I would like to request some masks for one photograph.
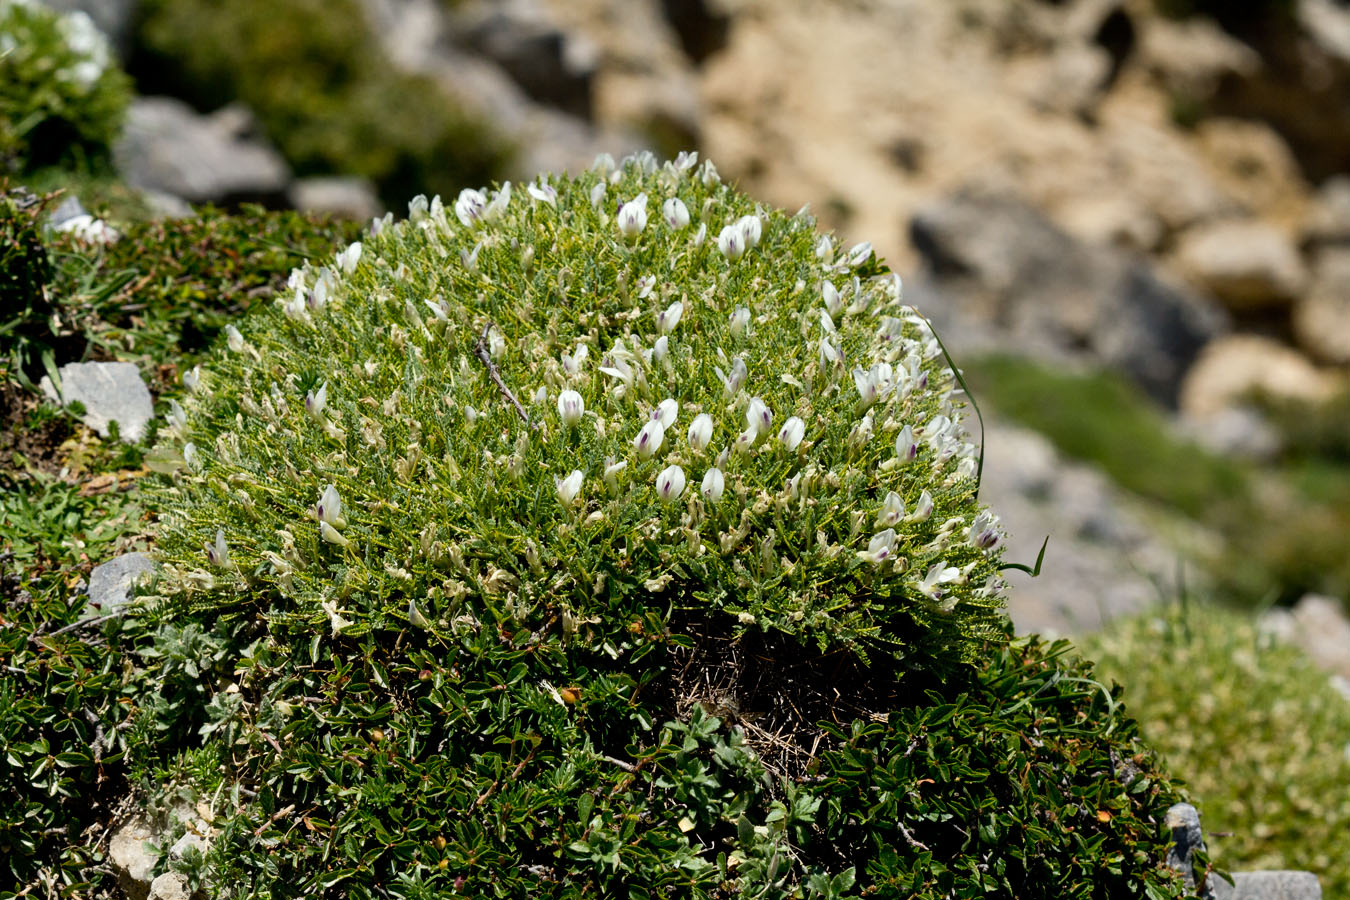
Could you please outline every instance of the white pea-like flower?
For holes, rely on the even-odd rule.
[[[922,580],[916,582],[919,591],[926,596],[935,599],[941,597],[943,592],[939,586],[961,579],[961,569],[954,567],[947,567],[945,560],[932,565]]]
[[[748,403],[745,414],[747,426],[758,434],[767,434],[773,420],[773,413],[761,397],[753,397]]]
[[[686,487],[686,477],[682,468],[677,465],[671,465],[665,469],[658,475],[656,483],[658,495],[663,502],[672,502],[679,499]]]
[[[702,480],[700,494],[710,503],[715,504],[719,502],[723,494],[725,481],[724,475],[720,468],[712,467],[705,474]]]
[[[198,388],[200,384],[201,372],[201,368],[199,365],[192,368],[192,369],[183,373],[182,378],[182,382],[189,391],[195,392]]]
[[[738,306],[730,316],[729,325],[730,332],[734,338],[739,339],[743,338],[747,332],[750,320],[750,310],[745,306]]]
[[[589,194],[589,198],[592,208],[598,209],[603,204],[607,191],[607,185],[603,180],[592,187]]]
[[[929,490],[925,489],[921,494],[913,512],[907,518],[908,521],[917,522],[922,522],[927,520],[932,514],[934,510],[934,501]]]
[[[316,391],[307,392],[305,402],[305,409],[314,418],[320,418],[326,407],[327,393],[327,381]]]
[[[658,451],[664,440],[664,427],[659,419],[651,419],[646,422],[634,441],[634,446],[640,459],[648,459]]]
[[[827,235],[823,235],[817,243],[815,249],[816,258],[827,264],[832,259],[833,253],[833,246],[832,239]]]
[[[454,206],[457,218],[465,227],[471,227],[478,223],[482,217],[488,202],[486,195],[481,190],[465,189],[460,192]]]
[[[645,193],[641,193],[635,198],[623,204],[618,211],[616,225],[624,239],[631,242],[643,231],[647,223],[647,215],[646,206],[648,197]]]
[[[890,528],[876,534],[870,539],[867,551],[860,551],[856,554],[859,558],[878,566],[887,561],[894,555],[896,542],[896,532]]]
[[[663,218],[673,230],[681,230],[689,225],[691,219],[686,205],[677,197],[668,198],[663,204],[662,209]]]
[[[603,475],[603,479],[611,495],[617,496],[627,467],[627,461],[621,460],[616,462],[611,458],[607,458]]]
[[[727,260],[734,261],[740,258],[746,250],[745,235],[738,223],[725,226],[721,231],[717,239],[718,249]]]
[[[743,359],[739,356],[732,358],[730,374],[723,374],[719,366],[714,369],[724,385],[724,392],[727,397],[734,397],[741,389],[748,375],[748,369]]]
[[[320,521],[319,525],[320,535],[323,540],[341,547],[348,547],[351,543],[349,539],[344,536],[332,525],[326,521]]]
[[[657,281],[656,276],[652,275],[648,275],[639,278],[636,283],[637,291],[637,295],[639,299],[645,299],[652,293]]]
[[[674,331],[683,314],[684,306],[681,301],[675,301],[657,316],[658,331],[663,335],[667,335]]]
[[[614,157],[609,152],[601,152],[595,158],[591,166],[591,170],[597,173],[602,179],[606,178],[616,170],[616,163]]]
[[[580,422],[585,411],[584,400],[579,392],[569,389],[561,392],[558,398],[557,407],[559,416],[564,426],[571,427]]]
[[[902,521],[905,516],[905,506],[903,500],[897,492],[889,491],[875,520],[876,527],[890,527]]]
[[[825,308],[831,317],[838,316],[844,308],[842,298],[839,292],[832,282],[826,280],[821,282],[821,293]]]
[[[571,507],[578,498],[581,492],[584,476],[580,470],[573,470],[567,477],[555,480],[557,496],[561,504],[565,507]]]
[[[899,432],[896,439],[896,454],[900,464],[906,464],[913,461],[917,456],[919,447],[914,437],[912,426],[907,424]]]
[[[669,352],[669,340],[668,336],[663,335],[656,340],[652,349],[652,361],[657,365],[662,365],[665,361]]]
[[[827,372],[842,368],[844,360],[842,353],[826,337],[822,337],[819,346],[820,367]]]
[[[205,545],[205,552],[208,562],[213,566],[220,568],[228,567],[230,561],[229,552],[224,535],[223,528],[218,528],[216,533],[214,542]]]
[[[711,415],[707,413],[701,413],[695,417],[688,430],[687,437],[690,447],[697,453],[703,452],[710,443],[714,428],[714,421]]]
[[[873,248],[871,243],[864,241],[855,245],[850,249],[848,257],[848,265],[854,269],[862,265],[872,256]]]
[[[706,239],[707,228],[706,223],[700,223],[694,234],[692,241],[693,246],[696,250],[701,247]]]
[[[170,424],[175,427],[181,430],[186,426],[186,415],[182,407],[176,399],[170,399],[170,410],[167,417]]]
[[[238,353],[244,351],[246,344],[242,335],[234,325],[230,324],[225,326],[225,332],[227,340],[227,345],[230,351]]]
[[[535,199],[550,205],[556,205],[557,191],[552,185],[548,183],[546,176],[541,175],[536,182],[532,183],[527,186],[528,193]]]
[[[820,310],[820,321],[822,329],[826,334],[836,334],[836,327],[830,312],[826,309]]]
[[[968,533],[968,542],[979,550],[993,550],[1001,543],[1002,536],[998,530],[998,519],[988,510],[984,510],[977,515]]]
[[[672,398],[667,398],[659,403],[657,407],[651,412],[651,419],[661,422],[663,430],[668,430],[677,419],[679,408],[678,402]]]
[[[200,459],[196,445],[192,442],[188,442],[183,448],[182,454],[185,464],[194,471],[200,468]]]
[[[511,182],[507,181],[495,192],[482,213],[482,221],[490,223],[495,221],[503,215],[509,205],[512,187]]]
[[[354,272],[361,257],[363,248],[362,243],[358,241],[351,244],[337,255],[337,263],[339,267],[344,273],[349,275]]]
[[[796,451],[804,436],[805,425],[802,419],[796,416],[791,416],[785,421],[778,434],[778,441],[789,451]]]
[[[336,528],[340,528],[345,524],[341,517],[342,511],[341,499],[334,484],[329,484],[322,493],[317,503],[312,509],[315,518]]]
[[[737,224],[740,228],[744,236],[746,249],[753,249],[759,244],[762,236],[762,222],[758,215],[747,215],[738,220]]]

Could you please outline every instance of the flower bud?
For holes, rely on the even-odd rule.
[[[724,490],[725,479],[722,471],[718,467],[713,467],[706,472],[701,484],[701,494],[709,503],[714,504],[719,502]]]
[[[693,421],[689,427],[687,437],[689,445],[696,453],[700,453],[706,449],[710,442],[714,427],[714,421],[709,413],[700,413]]]

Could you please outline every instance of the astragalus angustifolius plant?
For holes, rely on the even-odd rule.
[[[1007,739],[994,729],[978,742],[929,738],[942,722],[977,722],[1000,706],[1037,710],[1038,721],[1121,723],[1105,690],[1060,687],[1054,655],[1004,650],[999,521],[976,503],[978,462],[944,350],[867,245],[841,249],[806,216],[766,210],[720,182],[712,165],[637,157],[581,175],[461,194],[452,205],[416,198],[406,221],[377,220],[366,239],[296,272],[276,306],[227,328],[227,347],[198,374],[167,428],[182,465],[159,490],[161,570],[150,615],[231,635],[241,653],[200,715],[207,746],[193,755],[205,790],[231,811],[213,852],[219,889],[259,897],[326,888],[359,896],[658,896],[840,896],[869,884],[905,892],[1072,880],[1074,844],[1062,846],[1064,873],[1017,851],[991,875],[987,856],[935,864],[933,854],[962,856],[960,835],[996,850],[1049,837],[988,824],[915,838],[894,806],[917,784],[977,778],[971,753],[1003,766]],[[911,824],[985,814],[996,792],[960,812],[915,806]],[[992,657],[1015,673],[980,684],[975,672]],[[1153,866],[1137,849],[1126,876]],[[922,692],[946,686],[955,707]],[[1036,828],[1070,827],[1054,815]]]

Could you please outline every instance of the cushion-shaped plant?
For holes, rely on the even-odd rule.
[[[104,160],[117,134],[130,97],[130,80],[116,65],[107,42],[87,14],[78,11],[63,15],[30,0],[0,0],[0,168],[23,170],[46,165]]]
[[[452,888],[473,896],[842,896],[850,891],[1053,890],[1064,896],[1171,883],[1154,871],[1156,778],[1119,780],[1113,760],[1140,754],[1112,696],[1039,652],[1004,659],[985,684],[974,667],[1005,642],[998,520],[977,503],[978,455],[962,428],[957,379],[937,338],[866,244],[840,249],[808,216],[761,209],[688,155],[661,166],[644,154],[579,176],[462,193],[451,207],[417,198],[406,221],[376,220],[367,239],[297,272],[275,306],[227,328],[227,346],[172,408],[168,430],[181,467],[156,493],[162,569],[150,615],[231,636],[241,661],[206,676],[212,698],[193,723],[208,741],[191,759],[224,822],[213,857],[219,884],[246,896],[281,896],[295,889],[423,897]],[[1021,713],[1033,737],[1004,733],[998,717]],[[935,775],[986,787],[924,791]]]

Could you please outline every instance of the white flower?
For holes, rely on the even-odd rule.
[[[682,316],[684,308],[682,301],[676,301],[657,316],[657,327],[661,334],[670,334],[678,324]]]
[[[182,378],[182,383],[191,391],[195,392],[200,385],[201,369],[199,365],[192,368],[192,369],[183,373]]]
[[[700,223],[692,239],[692,242],[695,249],[700,248],[706,239],[706,234],[707,230],[706,223]]]
[[[663,364],[668,355],[669,349],[669,340],[667,336],[663,335],[655,341],[652,351],[652,359],[655,364],[659,365]]]
[[[598,209],[603,203],[607,190],[606,182],[602,181],[594,185],[590,191],[589,198],[592,207]]]
[[[734,338],[739,339],[743,337],[747,331],[750,319],[750,310],[745,306],[738,306],[730,316],[729,327],[731,333]]]
[[[762,232],[762,223],[758,215],[747,215],[738,220],[737,224],[741,229],[744,236],[746,249],[753,249],[760,243]]]
[[[719,234],[717,241],[718,248],[722,255],[730,261],[738,260],[744,253],[746,248],[744,232],[738,224],[732,224],[724,227]]]
[[[589,353],[588,346],[584,344],[579,344],[576,350],[571,354],[564,352],[560,355],[560,363],[565,374],[570,378],[574,378],[580,373],[581,367]]]
[[[871,242],[860,242],[850,249],[848,259],[848,265],[853,268],[859,267],[871,257],[873,252],[873,248]]]
[[[111,244],[119,238],[120,234],[103,220],[87,214],[82,214],[67,219],[55,226],[55,230],[59,232],[71,233],[77,240],[87,244]]]
[[[189,442],[183,447],[182,453],[185,464],[191,469],[196,470],[200,468],[200,460],[195,443]]]
[[[896,439],[896,454],[899,460],[903,464],[913,461],[917,457],[918,445],[914,438],[912,427],[907,424],[900,431]]]
[[[431,624],[417,607],[415,599],[410,597],[407,612],[409,622],[415,627],[426,629],[430,628]]]
[[[317,519],[336,528],[341,527],[345,524],[341,518],[342,508],[341,500],[336,488],[333,484],[327,485],[313,511]]]
[[[316,391],[307,392],[305,402],[306,411],[312,416],[316,418],[320,418],[326,406],[327,392],[327,381]]]
[[[932,598],[940,597],[943,592],[939,589],[941,584],[953,582],[961,578],[960,568],[946,567],[945,560],[933,565],[921,581],[916,582],[919,591],[926,596]]]
[[[342,630],[351,626],[351,622],[342,616],[337,608],[337,600],[325,600],[320,603],[322,611],[329,617],[332,636],[337,637]]]
[[[778,441],[789,451],[795,451],[803,439],[805,426],[803,420],[796,416],[791,416],[785,421],[778,434]]]
[[[852,373],[859,396],[859,405],[864,411],[874,405],[878,397],[878,387],[874,374],[875,370],[866,371],[856,366]]]
[[[997,547],[1002,540],[1002,536],[998,530],[998,520],[989,510],[984,510],[977,515],[968,533],[968,540],[971,545],[982,550],[991,550]]]
[[[221,568],[228,566],[230,561],[228,548],[225,539],[223,528],[218,528],[215,537],[214,543],[205,545],[205,551],[209,564]]]
[[[826,334],[836,334],[836,327],[830,312],[826,309],[820,310],[820,321],[822,329]]]
[[[500,218],[507,208],[511,197],[511,185],[509,181],[504,183],[500,189],[495,192],[482,213],[482,221],[487,222],[493,222]]]
[[[714,427],[714,421],[709,413],[701,413],[695,417],[688,430],[687,438],[690,446],[696,453],[701,453],[706,449],[710,442]]]
[[[186,426],[186,416],[183,409],[176,399],[170,399],[170,410],[167,417],[170,424],[180,430]]]
[[[669,163],[678,174],[685,174],[697,164],[700,155],[695,151],[679,151],[672,163]]]
[[[677,465],[671,465],[662,471],[657,477],[656,484],[658,495],[663,502],[673,502],[681,496],[686,486],[686,477],[682,468]]]
[[[671,398],[667,398],[659,403],[657,407],[651,412],[651,419],[661,422],[663,430],[668,430],[674,423],[678,415],[679,405],[677,401]]]
[[[634,441],[634,445],[639,457],[643,459],[650,458],[662,445],[664,438],[664,427],[659,419],[652,419],[646,422]]]
[[[464,189],[460,193],[455,203],[456,216],[464,226],[470,227],[478,223],[482,217],[487,205],[487,197],[481,190],[469,189]]]
[[[408,204],[409,218],[413,223],[418,223],[427,217],[429,205],[428,199],[424,194],[419,194],[412,199]]]
[[[677,197],[668,198],[663,204],[662,209],[663,218],[673,230],[680,230],[688,226],[690,222],[690,214],[685,204]]]
[[[234,325],[230,324],[225,326],[225,332],[227,340],[227,345],[230,351],[238,353],[244,351],[246,344],[242,335]]]
[[[700,179],[705,188],[712,188],[720,183],[721,180],[718,171],[710,159],[704,161],[701,170]]]
[[[602,179],[607,177],[616,170],[616,163],[613,156],[605,151],[596,156],[592,164],[591,169],[599,175]]]
[[[617,227],[621,235],[629,242],[635,240],[645,227],[647,222],[646,204],[648,199],[646,193],[641,193],[635,198],[623,204],[620,208],[617,215]]]
[[[611,458],[607,458],[603,475],[603,479],[611,495],[618,496],[620,485],[620,481],[624,474],[627,467],[627,462],[622,460],[615,462]]]
[[[932,514],[934,510],[934,501],[929,491],[926,488],[921,494],[919,499],[912,514],[907,517],[907,521],[918,522],[926,521]]]
[[[896,532],[889,528],[874,535],[869,542],[868,549],[857,553],[858,558],[878,566],[890,559],[894,553],[896,541]]]
[[[905,508],[902,498],[894,491],[889,491],[884,500],[881,509],[876,518],[875,523],[877,527],[890,527],[902,521],[905,515]]]
[[[337,263],[340,269],[346,274],[352,274],[355,270],[362,253],[363,245],[358,241],[351,244],[337,255]]]
[[[822,337],[819,346],[820,365],[823,371],[832,371],[842,367],[844,362],[843,355],[826,337]]]
[[[706,472],[701,485],[701,494],[709,502],[715,504],[719,502],[723,494],[725,481],[723,473],[719,468],[713,467]]]
[[[743,359],[738,356],[731,360],[731,373],[727,375],[723,373],[719,366],[714,368],[724,387],[724,392],[727,397],[733,397],[739,392],[747,377],[748,373],[747,367]]]
[[[569,389],[561,392],[558,398],[557,407],[559,416],[564,426],[569,427],[576,425],[581,419],[585,410],[585,405],[581,394],[574,390]]]
[[[462,247],[460,249],[460,260],[465,269],[471,272],[476,272],[479,253],[482,247],[482,243],[480,242],[475,244],[472,251]]]
[[[573,470],[567,477],[555,480],[557,496],[561,504],[565,507],[570,507],[576,501],[580,494],[584,478],[583,473],[579,470]]]
[[[773,414],[761,397],[752,397],[747,406],[746,413],[746,421],[749,428],[760,434],[767,434],[773,420]]]
[[[821,282],[821,292],[823,301],[827,312],[832,316],[838,316],[843,309],[843,303],[840,293],[830,281],[826,280]]]
[[[351,542],[340,533],[339,531],[326,521],[321,521],[319,524],[321,537],[325,541],[343,547],[349,546]]]
[[[650,295],[658,279],[653,275],[639,277],[636,284],[638,291],[637,295],[639,299],[645,299]]]
[[[548,183],[546,176],[541,175],[535,183],[531,183],[527,188],[528,193],[535,199],[556,206],[557,190],[552,185]]]
[[[815,254],[817,258],[824,262],[828,263],[831,259],[833,255],[833,245],[830,236],[826,235],[820,238],[815,247]]]

